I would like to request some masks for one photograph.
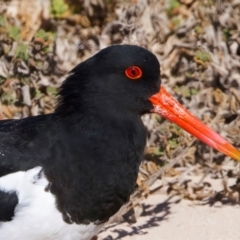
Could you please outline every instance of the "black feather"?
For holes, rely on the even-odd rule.
[[[144,113],[149,112],[153,107],[148,98],[153,94],[159,91],[160,85],[159,63],[155,56],[145,49],[134,46],[124,45],[106,48],[91,58],[74,68],[60,89],[57,108],[52,114],[16,120],[0,122],[0,176],[21,170],[27,170],[37,166],[42,166],[45,174],[50,183],[49,189],[56,197],[57,208],[61,211],[66,222],[86,223],[107,221],[122,205],[128,201],[130,195],[134,190],[139,167],[142,157],[146,140],[146,131],[139,117]],[[134,81],[127,78],[124,73],[125,69],[131,66],[139,66],[143,72],[141,79]]]
[[[18,203],[18,198],[16,192],[6,192],[2,190],[0,190],[0,222],[2,222],[11,221],[14,216],[14,212],[15,208]]]

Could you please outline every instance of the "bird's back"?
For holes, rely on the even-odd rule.
[[[47,153],[46,148],[48,140],[47,127],[45,126],[49,125],[51,115],[45,115],[43,116],[39,116],[26,118],[19,120],[4,120],[0,121],[0,177],[12,173],[22,170],[28,170],[36,166],[42,165],[43,159],[47,157]]]

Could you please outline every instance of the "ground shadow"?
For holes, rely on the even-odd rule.
[[[155,205],[147,204],[143,204],[143,212],[140,216],[150,216],[150,219],[143,224],[139,226],[129,226],[129,230],[125,230],[120,228],[112,230],[112,233],[117,233],[118,235],[114,237],[110,235],[106,236],[108,237],[103,238],[103,240],[116,240],[123,239],[128,236],[139,235],[143,235],[148,233],[147,230],[151,228],[158,227],[159,227],[161,222],[168,219],[168,218],[171,213],[171,204],[173,204],[172,197],[169,197],[167,200],[159,204]],[[105,229],[110,229],[119,225],[120,224],[116,224],[110,226]],[[160,212],[162,216],[157,216]]]

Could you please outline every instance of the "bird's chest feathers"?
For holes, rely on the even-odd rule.
[[[55,166],[54,169],[46,170],[46,174],[51,184],[51,192],[57,197],[57,205],[59,209],[63,214],[66,221],[81,222],[86,222],[105,221],[119,210],[120,207],[128,200],[130,195],[134,190],[139,166],[141,161],[146,139],[146,131],[140,119],[137,122],[125,121],[125,126],[120,128],[116,122],[109,122],[106,126],[96,129],[97,124],[90,125],[79,130],[79,135],[77,129],[68,140],[67,153],[63,161],[62,165]]]
[[[71,138],[73,141],[68,152],[72,153],[70,157],[71,169],[74,165],[74,171],[80,171],[77,175],[80,181],[84,179],[86,182],[92,182],[93,184],[100,183],[103,185],[110,183],[118,185],[120,179],[125,179],[132,183],[136,177],[140,163],[141,162],[146,140],[146,131],[141,121],[137,122],[126,121],[122,123],[123,127],[119,127],[117,123],[113,122],[109,122],[107,126],[96,129],[96,125],[88,128],[82,129],[81,133],[75,135]],[[91,176],[91,181],[89,179]]]

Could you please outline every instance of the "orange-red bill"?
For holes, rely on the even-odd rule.
[[[191,134],[206,144],[236,160],[240,160],[240,151],[235,148],[222,137],[211,129],[190,113],[179,103],[161,86],[160,92],[150,97],[149,99],[152,103],[154,107],[153,112],[158,114],[172,122],[176,124]]]

